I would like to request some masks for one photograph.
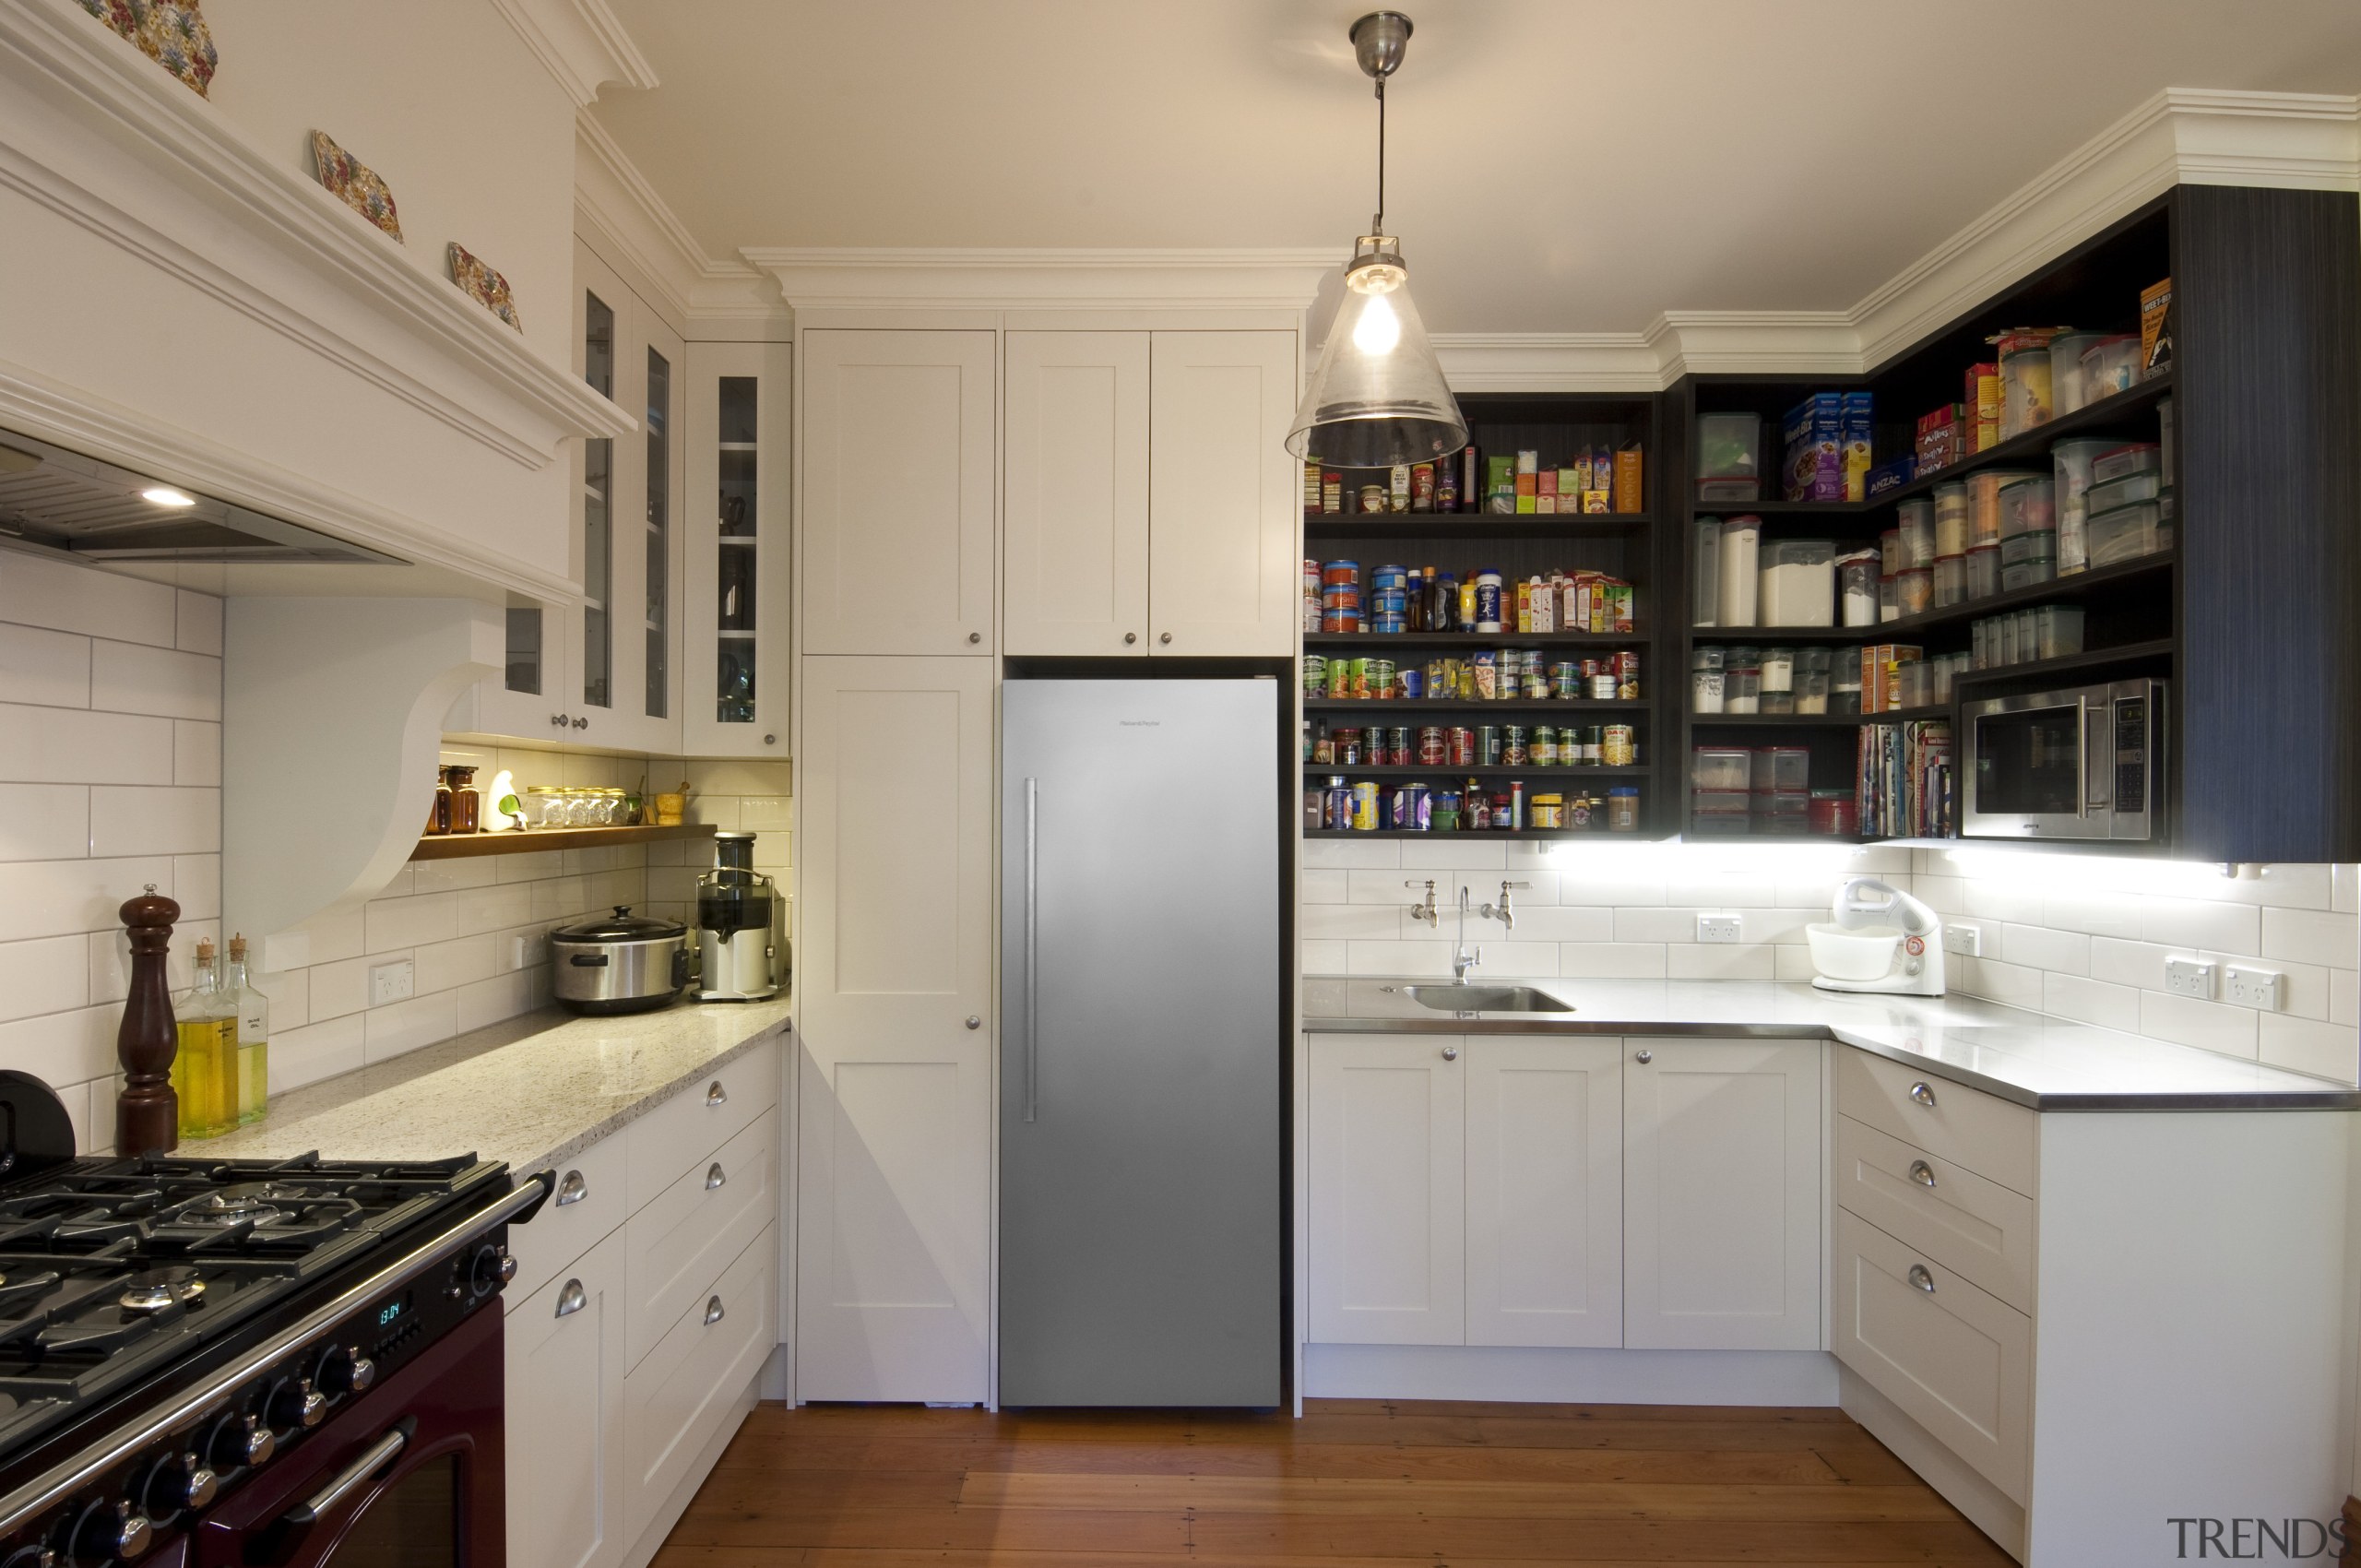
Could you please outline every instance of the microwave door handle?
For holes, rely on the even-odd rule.
[[[2083,771],[2084,816],[2111,808],[2113,802],[2114,777],[2113,738],[2115,731],[2112,702],[2084,702],[2080,707]]]

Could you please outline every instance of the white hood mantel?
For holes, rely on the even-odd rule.
[[[0,423],[135,467],[165,468],[174,452],[203,458],[210,489],[407,559],[476,578],[484,588],[568,599],[568,438],[626,435],[636,422],[317,185],[254,145],[236,125],[68,0],[13,0],[0,7]],[[439,264],[444,237],[413,233],[409,244]]]

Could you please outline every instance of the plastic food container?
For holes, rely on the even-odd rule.
[[[1761,415],[1750,412],[1711,412],[1698,415],[1696,477],[1701,480],[1724,479],[1760,479]]]
[[[2000,585],[2002,591],[2014,591],[2056,580],[2056,561],[2053,556],[2012,564],[2004,564],[2000,570]]]
[[[1751,829],[1755,835],[1799,836],[1809,831],[1809,795],[1799,792],[1755,796]]]
[[[2020,481],[2043,476],[2028,470],[1989,469],[1971,475],[1967,486],[1970,498],[1968,546],[1996,543],[2000,536],[2001,512],[1999,496],[2004,488]]]
[[[2160,511],[2155,503],[2148,502],[2091,516],[2088,524],[2089,565],[2098,567],[2142,557],[2159,549]]]
[[[1938,552],[1935,506],[1932,499],[1917,498],[1901,503],[1897,509],[1901,551],[1901,569],[1930,566]]]
[[[1897,706],[1906,710],[1929,706],[1934,702],[1935,671],[1931,663],[1921,660],[1900,665],[1896,671]]]
[[[2142,378],[2140,367],[2142,339],[2138,333],[2106,336],[2083,349],[2081,362],[2085,403],[2130,388]]]
[[[1832,626],[1835,624],[1834,547],[1832,540],[1779,540],[1761,547],[1760,624],[1784,626]]]
[[[1720,557],[1723,530],[1722,519],[1709,516],[1697,518],[1694,569],[1695,576],[1692,588],[1692,624],[1699,627],[1718,626],[1721,587]]]
[[[2158,445],[2144,443],[2113,445],[2094,460],[2092,467],[2092,481],[2094,485],[2106,483],[2136,472],[2162,470],[2162,453]]]
[[[1905,569],[1894,576],[1896,605],[1898,617],[1905,617],[1921,613],[1934,607],[1933,569],[1929,567]]]
[[[1936,608],[1945,608],[1964,602],[1967,599],[1964,554],[1938,557],[1933,567],[1933,603]]]
[[[2012,348],[2005,339],[1999,357],[2002,404],[1999,425],[2000,438],[2007,440],[2048,422],[2055,414],[2050,359],[2046,333],[2007,334],[2007,339],[2035,339],[2018,342]]]
[[[1814,835],[1851,837],[1857,833],[1857,808],[1854,792],[1843,790],[1816,790],[1809,792],[1808,810],[1808,829]]]
[[[2069,330],[2052,339],[2048,346],[2054,409],[2057,415],[2068,414],[2086,405],[2094,396],[2086,378],[2084,353],[2104,339],[2104,335],[2095,331]]]
[[[2003,540],[2000,546],[2000,564],[2003,568],[2039,560],[2047,560],[2054,564],[2056,557],[2055,534],[2035,532],[2016,535]]]
[[[1756,748],[1751,753],[1750,787],[1757,795],[1803,793],[1809,788],[1809,751],[1801,747],[1771,746]]]
[[[1859,659],[1856,657],[1834,659],[1831,668],[1828,712],[1835,716],[1857,716],[1860,710],[1861,683]]]
[[[2094,465],[2100,457],[2116,447],[2116,443],[2093,439],[2072,439],[2053,445],[2053,502],[2058,523],[2059,568],[2061,575],[2082,570],[2087,563],[2086,526],[2088,511],[2086,497],[2091,487]]]
[[[1761,656],[1761,693],[1766,696],[1775,694],[1789,694],[1794,690],[1795,649],[1784,647],[1765,647]]]
[[[1691,659],[1692,712],[1699,714],[1717,714],[1724,711],[1726,673],[1725,650],[1720,647],[1701,647],[1692,649]]]
[[[1700,791],[1742,791],[1750,789],[1752,753],[1747,748],[1699,746],[1692,750],[1691,789]]]
[[[2056,525],[2054,506],[2054,480],[2047,476],[2020,479],[2003,487],[1999,495],[2000,524],[1999,537],[2004,548],[2011,540],[2023,535],[2037,532],[2054,536]]]
[[[2046,659],[2071,656],[2082,652],[2085,611],[2079,607],[2049,605],[2037,607],[2029,612],[2033,616],[2035,629],[2035,658]]]
[[[1736,647],[1726,650],[1724,712],[1731,714],[1756,714],[1760,712],[1760,649],[1749,647]]]
[[[1694,790],[1691,796],[1691,826],[1700,833],[1745,834],[1750,831],[1752,800],[1749,791],[1739,790]]]
[[[2155,500],[2161,492],[2161,470],[2153,469],[2136,471],[2110,481],[2093,484],[2088,493],[2087,507],[2090,513],[2103,513],[2140,502]]]
[[[1996,542],[1972,546],[1965,555],[1967,595],[1970,600],[1987,598],[1999,591],[1999,548]]]
[[[1816,971],[1822,977],[1839,980],[1866,981],[1880,979],[1891,971],[1895,952],[1904,934],[1898,927],[1867,926],[1849,929],[1826,922],[1810,922],[1804,928]]]
[[[1937,556],[1964,553],[1969,540],[1970,502],[1966,484],[1953,482],[1939,486],[1933,497]]]
[[[1846,626],[1869,626],[1878,623],[1880,557],[1870,552],[1857,552],[1838,558],[1835,564],[1841,624]]]

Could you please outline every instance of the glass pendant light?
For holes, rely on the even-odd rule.
[[[1384,10],[1360,18],[1349,30],[1359,67],[1374,80],[1379,111],[1378,208],[1370,233],[1358,237],[1345,276],[1346,291],[1286,440],[1287,450],[1310,461],[1340,468],[1370,468],[1434,461],[1465,445],[1466,422],[1445,380],[1406,286],[1406,268],[1394,238],[1383,232],[1384,81],[1400,65],[1413,27],[1407,16]]]

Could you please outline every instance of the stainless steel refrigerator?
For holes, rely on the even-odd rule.
[[[1272,680],[1053,680],[1005,682],[1002,715],[1003,979],[999,1399],[1008,1406],[1272,1407],[1281,1402],[1283,1339],[1280,683]]]

